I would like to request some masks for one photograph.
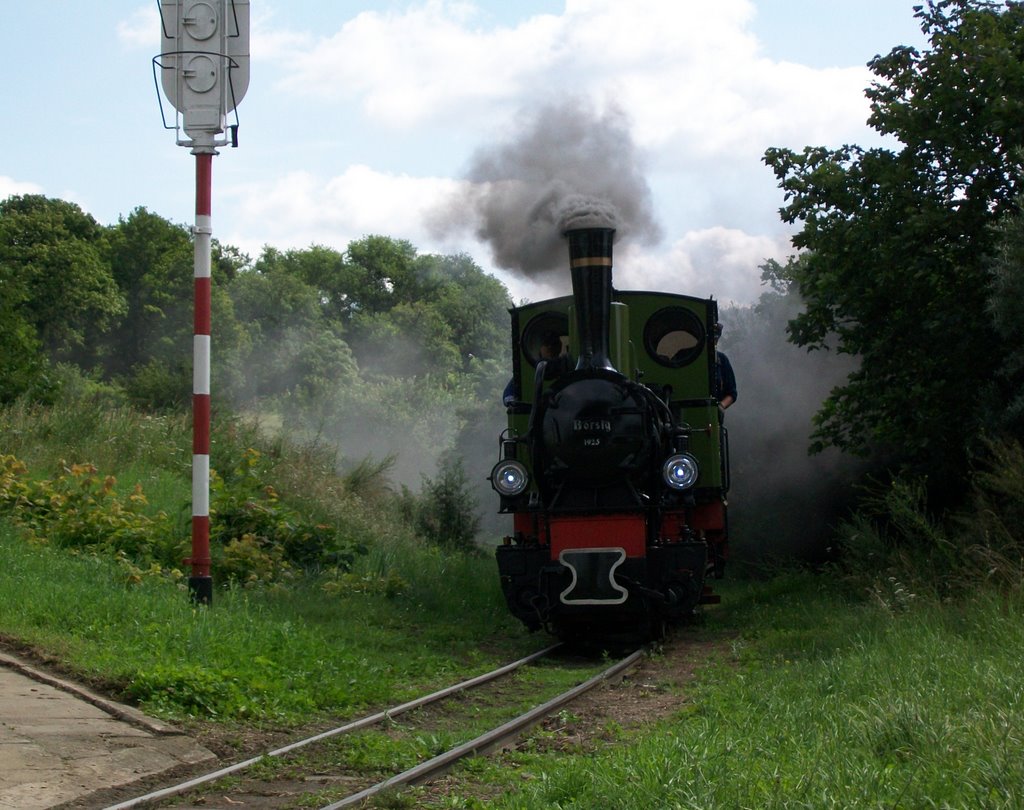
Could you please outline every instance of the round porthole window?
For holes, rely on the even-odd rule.
[[[565,314],[556,312],[544,312],[532,318],[523,329],[521,335],[521,347],[528,362],[535,367],[541,359],[551,359],[565,354],[568,346],[568,319]]]
[[[645,347],[650,356],[663,366],[677,368],[687,365],[695,360],[705,349],[706,331],[699,317],[690,310],[680,307],[667,307],[656,312],[648,321],[644,328],[644,339]]]

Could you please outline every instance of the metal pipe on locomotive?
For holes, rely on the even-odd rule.
[[[721,577],[728,554],[726,499],[729,484],[728,438],[717,403],[714,329],[718,319],[716,301],[669,293],[616,291],[612,284],[612,248],[616,231],[608,226],[567,229],[573,295],[511,308],[514,400],[508,407],[508,426],[500,438],[500,458],[489,477],[500,498],[500,511],[513,515],[513,532],[495,552],[502,586],[510,611],[533,631],[542,627],[565,639],[660,636],[666,624],[691,614],[700,603],[719,601],[706,584],[708,573]],[[544,358],[541,347],[555,333],[564,351],[560,358]],[[565,357],[576,355],[575,367]]]

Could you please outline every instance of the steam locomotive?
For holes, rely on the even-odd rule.
[[[510,612],[531,630],[545,629],[563,639],[661,637],[667,625],[692,614],[699,604],[720,601],[706,583],[709,576],[722,577],[728,553],[726,498],[729,487],[728,438],[717,402],[714,333],[718,315],[716,301],[669,293],[617,291],[612,286],[613,227],[584,227],[567,230],[573,295],[528,304],[511,309],[513,376],[507,401],[508,426],[499,437],[500,457],[489,478],[500,499],[500,511],[513,516],[513,531],[495,551],[502,587]]]

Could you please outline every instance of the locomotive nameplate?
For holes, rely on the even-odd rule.
[[[573,430],[576,432],[601,433],[611,433],[612,429],[612,423],[610,419],[600,418],[578,418],[573,420]]]
[[[563,550],[559,555],[559,562],[571,572],[572,579],[570,585],[560,593],[560,600],[563,604],[572,605],[622,604],[628,597],[628,591],[616,581],[615,572],[626,558],[625,548],[584,548]]]

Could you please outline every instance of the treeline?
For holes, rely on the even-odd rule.
[[[789,326],[792,341],[811,350],[827,346],[860,359],[859,368],[829,396],[816,419],[815,447],[834,446],[861,454],[883,452],[901,466],[929,474],[936,484],[962,482],[962,468],[983,433],[1022,430],[1020,388],[1024,343],[1020,329],[1021,299],[1011,293],[1020,285],[1024,145],[1024,4],[969,0],[930,2],[916,12],[931,47],[923,53],[903,45],[869,63],[876,78],[866,92],[873,111],[868,123],[880,133],[899,140],[899,148],[769,149],[765,157],[785,193],[784,221],[802,226],[792,243],[803,251],[784,267],[769,267],[770,278],[796,287],[806,306]]]
[[[451,385],[461,374],[481,375],[505,352],[508,292],[500,282],[480,270],[468,256],[419,255],[410,242],[371,235],[350,244],[344,253],[322,247],[282,252],[268,246],[255,261],[232,247],[213,242],[213,286],[214,360],[222,395],[240,405],[268,395],[317,395],[340,380],[416,376]],[[193,250],[190,231],[140,207],[111,227],[103,227],[73,203],[33,195],[8,198],[0,204],[0,283],[3,289],[0,318],[0,401],[9,402],[28,392],[45,398],[49,371],[58,363],[72,363],[100,381],[118,385],[138,404],[152,406],[183,404],[191,391],[191,311],[193,300]]]
[[[508,291],[465,255],[420,255],[408,241],[372,235],[351,243],[343,253],[323,246],[283,252],[267,246],[254,261],[233,247],[213,242],[213,376],[215,405],[287,422],[293,433],[310,432],[340,444],[354,464],[367,455],[394,459],[399,482],[419,486],[421,474],[433,473],[438,451],[452,446],[485,406],[491,410],[506,373]],[[31,195],[7,198],[0,209],[0,404],[22,399],[44,403],[59,399],[67,375],[82,377],[96,390],[146,410],[187,407],[192,385],[193,246],[189,230],[140,207],[113,226],[102,226],[73,203]]]
[[[765,157],[786,196],[781,218],[800,227],[792,243],[801,251],[784,265],[768,263],[765,277],[782,292],[799,295],[800,311],[787,323],[790,340],[798,346],[846,356],[856,362],[852,372],[832,388],[814,417],[813,451],[833,447],[863,458],[871,477],[867,497],[855,519],[840,532],[841,545],[862,564],[895,565],[907,578],[916,572],[947,586],[969,571],[972,579],[1005,576],[1018,582],[1024,551],[1024,533],[1017,519],[1024,501],[1021,441],[1024,436],[1024,212],[1024,3],[981,0],[930,0],[915,10],[929,45],[922,51],[902,45],[868,63],[875,78],[865,92],[872,108],[868,124],[898,145],[868,149],[855,146],[768,149]]]

